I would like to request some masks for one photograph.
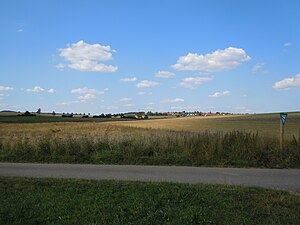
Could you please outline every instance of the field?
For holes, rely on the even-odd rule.
[[[17,116],[17,114],[13,113],[2,113],[4,112],[0,113],[0,123],[36,123],[57,122],[101,122],[122,121],[130,121],[134,119],[126,118],[95,118],[91,117],[87,118],[82,118],[82,116],[77,116],[77,115],[71,118],[65,117],[61,117],[61,115],[56,115],[54,116],[50,114],[43,114],[36,116]]]
[[[161,165],[210,166],[242,167],[299,168],[300,164],[300,113],[291,113],[286,124],[286,138],[283,149],[279,149],[279,119],[277,115],[228,116],[220,117],[196,117],[133,121],[122,121],[99,123],[94,122],[78,123],[55,122],[47,123],[0,123],[0,161],[23,162],[51,162],[113,164],[138,164]]]
[[[72,180],[13,178],[6,178],[0,177],[0,224],[111,224],[225,224],[284,224],[295,225],[300,223],[300,196],[290,194],[286,192],[265,189],[218,185],[191,185],[168,183],[120,182],[114,181],[94,181]]]
[[[245,131],[250,131],[256,133],[258,132],[259,135],[269,137],[279,137],[280,118],[278,114],[260,114],[256,115],[239,115],[219,116],[197,117],[188,117],[171,119],[157,120],[148,120],[140,121],[137,123],[134,121],[127,121],[123,123],[118,123],[121,125],[142,128],[148,128],[169,130],[182,131],[192,131],[197,132],[201,131],[222,132],[229,132],[234,130]],[[298,136],[300,132],[300,113],[294,112],[296,113],[289,113],[285,127],[285,134],[287,138],[292,138],[293,135]]]

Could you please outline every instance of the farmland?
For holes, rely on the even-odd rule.
[[[216,116],[202,117],[189,117],[172,119],[156,120],[149,120],[141,121],[138,123],[131,121],[120,123],[120,125],[143,128],[148,128],[169,130],[184,131],[195,131],[193,132],[205,131],[218,132],[216,131],[229,132],[235,130],[257,132],[262,136],[271,137],[279,137],[279,124],[280,122],[279,113],[273,114],[243,115]],[[300,132],[300,113],[294,112],[296,113],[289,113],[286,125],[285,126],[285,133],[288,138],[292,138],[293,135],[298,136]]]
[[[0,161],[23,162],[51,162],[113,164],[139,164],[162,165],[211,166],[246,167],[260,167],[277,168],[288,167],[299,168],[300,162],[300,113],[291,113],[286,124],[286,140],[283,149],[279,149],[279,115],[248,115],[216,117],[195,117],[149,120],[120,121],[103,123],[89,122],[82,123],[78,122],[69,123],[65,122],[29,123],[0,123],[0,147]]]

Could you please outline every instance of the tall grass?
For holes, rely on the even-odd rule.
[[[284,148],[280,151],[278,140],[271,137],[262,137],[257,133],[246,131],[216,132],[198,132],[176,131],[159,130],[139,128],[111,126],[102,126],[101,129],[92,130],[88,133],[81,133],[63,130],[58,132],[49,130],[46,132],[33,132],[25,131],[14,134],[13,133],[1,134],[0,149],[0,161],[27,162],[45,162],[86,163],[90,163],[133,164],[164,165],[212,166],[260,167],[266,167],[270,168],[279,167],[287,167],[300,168],[300,135],[285,142]]]

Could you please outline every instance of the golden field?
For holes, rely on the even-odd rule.
[[[205,117],[192,117],[146,120],[103,122],[64,122],[30,123],[0,123],[0,161],[27,162],[53,162],[86,163],[140,164],[162,165],[217,166],[262,167],[300,167],[300,113],[290,113],[285,128],[286,137],[283,150],[279,148],[279,115],[252,115]]]

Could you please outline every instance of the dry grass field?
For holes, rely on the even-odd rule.
[[[299,167],[300,163],[300,113],[289,114],[286,126],[286,141],[283,150],[279,149],[279,115],[230,116],[214,117],[193,117],[151,120],[122,121],[100,123],[96,122],[46,123],[0,123],[0,161],[31,162],[57,162],[80,163],[145,164],[165,165],[222,166],[257,167]]]
[[[203,131],[218,132],[229,132],[235,130],[257,132],[261,135],[271,137],[279,137],[280,127],[280,119],[279,114],[261,114],[257,115],[238,115],[220,116],[198,117],[186,117],[166,119],[162,120],[158,120],[130,121],[123,122],[118,124],[118,125],[135,127],[142,128],[165,129],[167,130],[186,131],[194,131],[199,132]],[[300,132],[300,113],[289,113],[285,127],[285,133],[287,138],[292,138],[292,135],[298,136]]]

